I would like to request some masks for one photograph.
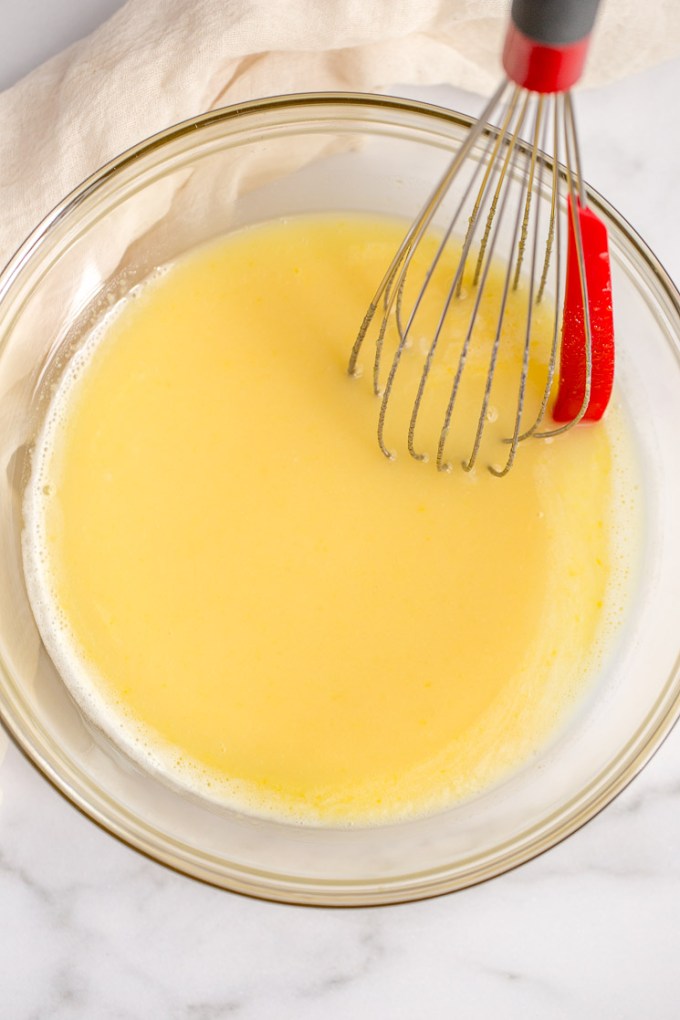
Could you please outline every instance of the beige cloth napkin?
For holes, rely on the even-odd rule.
[[[391,83],[451,83],[472,91],[489,92],[500,76],[499,52],[510,0],[500,0],[130,0],[99,30],[55,57],[0,96],[0,264],[4,263],[30,230],[58,200],[103,163],[131,145],[174,122],[215,107],[262,96],[297,91],[330,90],[382,91]],[[680,4],[675,0],[604,0],[585,83],[598,83],[680,54]]]
[[[0,726],[0,767],[1,767],[8,745],[8,739],[1,725]],[[0,787],[0,806],[2,803],[2,790]]]

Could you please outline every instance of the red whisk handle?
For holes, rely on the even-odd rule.
[[[517,84],[531,91],[542,93],[563,92],[572,87],[581,76],[585,62],[591,33],[600,0],[513,0],[511,15],[503,51],[503,66],[509,78]]]

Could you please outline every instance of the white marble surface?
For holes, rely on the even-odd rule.
[[[277,1020],[319,1018],[456,1018],[644,1020],[675,1020],[680,1014],[680,969],[677,964],[680,919],[680,732],[675,732],[643,773],[620,798],[580,832],[539,859],[486,885],[436,900],[398,907],[341,911],[287,907],[253,901],[213,889],[169,871],[116,842],[66,803],[10,743],[0,767],[0,1013],[2,1020],[131,1018]],[[634,224],[680,281],[680,123],[675,109],[680,95],[680,61],[580,98],[580,125],[588,177]],[[55,23],[56,0],[12,4],[0,1],[16,40],[10,61],[0,56],[0,82],[7,84],[41,58],[84,32],[118,5],[112,0],[66,2]],[[56,29],[43,44],[31,37],[33,19],[42,13]],[[470,97],[452,94],[459,105],[474,105]]]

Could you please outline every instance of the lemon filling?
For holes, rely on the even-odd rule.
[[[503,438],[512,433],[526,312],[521,293],[510,297],[501,356],[489,407],[489,437],[474,472],[458,469],[474,435],[486,370],[501,277],[493,272],[447,446],[450,474],[416,463],[404,450],[404,438],[432,322],[443,301],[446,272],[433,285],[390,401],[385,440],[399,454],[393,463],[381,456],[375,438],[378,401],[370,390],[370,346],[360,381],[346,375],[349,350],[368,303],[402,235],[403,225],[383,218],[337,214],[268,223],[230,235],[188,254],[137,290],[79,350],[57,389],[35,450],[26,501],[24,552],[32,604],[48,649],[64,679],[89,714],[144,765],[182,786],[253,813],[328,824],[377,822],[436,810],[480,792],[532,758],[557,730],[596,673],[612,620],[625,600],[626,563],[615,555],[621,512],[618,494],[627,466],[621,412],[614,409],[600,427],[580,427],[552,441],[527,440],[509,474],[499,481],[485,468],[508,455]],[[415,441],[430,451],[435,446],[473,296],[464,294],[451,308],[441,359],[430,378]],[[527,416],[540,404],[552,334],[552,311],[536,314],[536,339],[527,382]]]

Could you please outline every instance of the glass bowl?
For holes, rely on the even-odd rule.
[[[680,538],[675,509],[680,503],[680,296],[657,260],[617,212],[593,191],[589,200],[609,226],[618,325],[618,397],[631,421],[640,462],[644,517],[634,589],[626,618],[589,694],[545,750],[509,779],[479,796],[435,815],[388,825],[336,828],[302,826],[248,816],[177,791],[140,769],[83,716],[63,684],[41,642],[28,601],[21,562],[21,505],[31,445],[39,427],[49,386],[83,336],[115,302],[156,267],[212,237],[249,223],[293,214],[337,210],[369,211],[412,218],[471,124],[468,118],[420,103],[348,94],[327,94],[260,101],[207,114],[159,134],[103,168],[56,208],[24,244],[0,277],[0,442],[2,453],[0,546],[0,708],[5,724],[34,763],[71,801],[114,835],[169,866],[222,887],[275,900],[326,905],[379,904],[431,896],[487,879],[535,856],[575,830],[611,800],[642,767],[667,734],[680,712],[679,644]]]

